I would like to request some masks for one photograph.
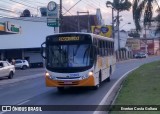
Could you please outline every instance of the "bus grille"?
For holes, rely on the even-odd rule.
[[[73,81],[68,83],[66,82],[58,82],[59,85],[78,85],[80,83],[77,81]]]
[[[55,77],[58,79],[79,79],[81,77]]]

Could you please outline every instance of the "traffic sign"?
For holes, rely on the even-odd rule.
[[[47,26],[52,27],[59,27],[59,22],[58,18],[47,18]]]
[[[50,17],[55,18],[59,18],[59,12],[58,8],[59,10],[58,5],[54,2],[52,1],[48,3],[47,8],[47,16]]]

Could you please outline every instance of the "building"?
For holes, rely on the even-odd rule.
[[[1,35],[0,38],[0,59],[2,60],[6,60],[6,59],[10,61],[12,59],[24,59],[28,60],[31,66],[31,67],[35,67],[42,66],[43,60],[40,54],[40,49],[41,45],[45,40],[46,36],[49,35],[54,34],[54,30],[52,27],[48,27],[46,22],[46,18],[27,17],[16,18],[12,19],[8,18],[0,18],[0,22],[4,23],[8,22],[16,24],[21,26],[21,31],[19,34]],[[6,29],[6,26],[5,27]]]
[[[128,38],[128,32],[127,32],[123,30],[122,29],[119,33],[120,34],[119,39],[120,44],[120,48],[125,48],[126,47],[126,43]],[[115,50],[118,50],[118,36],[118,32],[115,32],[115,37],[114,38],[115,44],[114,42],[115,46],[114,44],[115,48],[114,46]]]
[[[147,43],[147,50],[149,55],[159,55],[160,53],[160,39],[156,38],[152,39],[154,38],[146,39],[134,38],[130,38],[128,39],[127,40],[126,47],[127,47],[131,50],[132,50],[134,54],[138,52],[145,52],[146,45]]]
[[[93,15],[89,14],[89,12],[84,12],[87,14],[85,15],[81,15],[80,11],[78,15],[70,16],[63,16],[62,23],[62,32],[91,32],[91,26],[103,25],[103,21],[102,16],[99,8],[98,10],[97,8],[96,13],[97,14]]]

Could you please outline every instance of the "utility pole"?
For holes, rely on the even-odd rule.
[[[60,5],[59,16],[60,14],[59,19],[59,32],[62,32],[62,25],[63,21],[62,17],[63,19],[62,10],[62,0],[60,0]]]
[[[117,12],[117,21],[118,33],[118,51],[120,48],[120,34],[119,27],[120,23],[119,16],[119,9]]]
[[[144,25],[145,27],[145,53],[147,54],[148,53],[148,49],[146,48],[148,48],[147,44],[147,40],[146,29],[146,25]]]
[[[77,10],[78,22],[78,27],[76,28],[78,28],[77,32],[81,31],[80,30],[80,26],[79,17],[79,12]]]
[[[114,40],[114,8],[112,8],[112,37]]]

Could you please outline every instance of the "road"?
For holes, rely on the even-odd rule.
[[[128,71],[141,65],[145,63],[151,62],[153,61],[160,60],[160,56],[156,57],[149,57],[146,59],[139,59],[129,60],[117,63],[116,67],[116,71],[114,73],[111,78],[111,82],[106,82],[102,83],[102,84],[98,90],[91,90],[87,88],[67,88],[64,93],[58,93],[56,88],[46,88],[45,85],[44,78],[43,76],[41,77],[30,80],[23,81],[16,83],[3,86],[0,86],[0,105],[88,105],[86,106],[93,105],[98,105],[113,85],[120,77]],[[64,111],[66,112],[60,111],[55,111],[53,112],[29,112],[29,114],[34,114],[32,113],[41,114],[87,114],[91,114],[94,112],[92,111]],[[5,112],[5,114],[18,114],[16,113],[23,114],[28,114],[28,112]],[[0,112],[0,114],[3,114],[3,112]]]

